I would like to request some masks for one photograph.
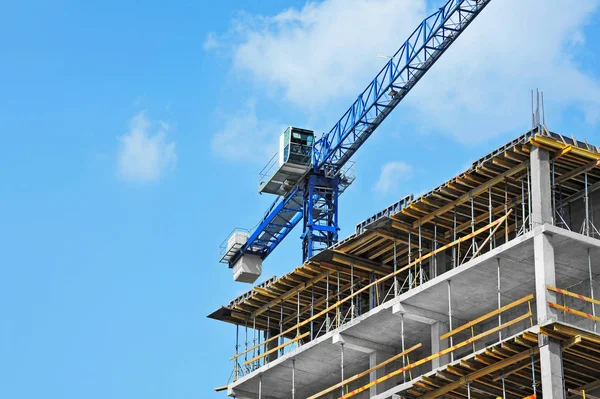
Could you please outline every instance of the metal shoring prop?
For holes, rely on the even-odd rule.
[[[532,211],[531,196],[531,184],[530,167],[528,163],[527,168],[527,178],[528,204],[528,210],[529,230],[533,229]]]
[[[292,399],[296,398],[295,397],[295,361],[297,360],[293,359],[292,360]]]
[[[314,315],[314,283],[313,281],[311,288],[311,313],[310,332],[311,332],[310,336],[311,342],[313,339],[313,322],[312,318]]]
[[[259,374],[259,380],[258,395],[258,399],[262,399],[262,374]]]
[[[497,258],[497,293],[498,309],[502,308],[501,307],[501,288],[500,269],[501,263],[500,258]],[[500,326],[502,325],[502,321],[501,312],[499,312],[498,315],[498,325]],[[502,333],[500,329],[498,332],[499,340],[499,342],[502,341]]]
[[[453,241],[456,241],[456,231],[457,219],[456,206],[454,206],[453,219]],[[457,265],[457,251],[456,246],[452,246],[452,268],[455,268]]]
[[[267,339],[269,339],[271,337],[270,326],[270,308],[268,308],[267,313],[267,328],[266,333],[268,337]],[[268,363],[268,356],[265,356],[263,361],[263,365]],[[265,345],[264,351],[266,352],[267,350],[266,344],[264,342],[263,345]]]
[[[534,363],[534,356],[532,353],[531,358],[532,376],[532,380],[533,394],[534,398],[537,397],[537,392],[535,372]]]
[[[354,265],[352,263],[351,266],[351,304],[350,308],[351,316],[351,321],[353,321],[354,317],[355,302],[354,293],[354,272],[353,274],[354,269]]]
[[[341,346],[341,380],[343,383],[344,379],[344,344],[342,341]],[[341,391],[341,393],[342,397],[345,393],[344,391],[344,387],[342,384]]]
[[[411,253],[412,249],[411,248],[411,233],[409,230],[408,235],[408,264],[411,264],[412,262],[411,257],[412,259]],[[409,274],[408,272],[409,278],[409,289],[412,289],[413,287],[412,271],[412,267],[410,268],[409,269]]]
[[[490,186],[488,189],[488,202],[489,220],[490,225],[493,221],[493,217],[492,196],[492,190]],[[493,249],[494,245],[493,245],[495,238],[491,237],[489,244],[490,248],[490,252]],[[490,227],[489,231],[490,233],[490,237],[493,233],[493,228]]]
[[[297,294],[297,326],[299,325],[300,321],[300,291],[298,291]],[[300,345],[300,340],[299,338],[296,342],[296,347],[297,349]],[[299,337],[300,335],[299,327],[297,327],[297,333],[296,337]]]
[[[588,263],[588,267],[590,286],[590,296],[593,301],[594,299],[594,290],[593,283],[592,266],[590,248],[588,248],[587,251]],[[595,308],[595,303],[591,302],[592,308],[592,314],[595,318],[596,315]],[[594,318],[594,332],[598,331],[597,330],[597,322]]]
[[[248,348],[248,319],[246,319],[245,324],[245,347],[244,362],[248,361],[247,360]]]
[[[397,258],[396,260],[397,255],[396,246],[396,240],[394,237],[393,251],[394,261],[393,265],[394,269],[394,274],[397,270]],[[396,275],[394,275],[394,298],[398,296],[398,280]]]
[[[448,307],[449,327],[449,331],[452,331],[453,327],[452,326],[452,315],[451,296],[451,279],[447,280],[448,292]],[[449,337],[450,343],[449,347],[453,347],[453,337],[451,336]],[[450,353],[452,363],[454,360],[454,352]]]
[[[329,271],[327,271],[326,278],[326,303],[325,308],[328,309],[329,307]],[[330,328],[329,316],[329,312],[327,312],[326,315],[325,319],[326,327],[326,332],[329,332]]]
[[[252,326],[253,332],[253,346],[252,357],[255,358],[256,356],[256,316],[254,316],[253,319],[253,328]]]
[[[405,341],[404,322],[404,314],[400,314],[401,320],[401,347],[403,353],[405,350]],[[402,363],[404,369],[406,365],[405,362],[405,357],[403,354],[402,359]],[[406,373],[407,372],[403,371],[403,381],[405,384],[406,380]]]
[[[438,218],[434,217],[434,230],[433,247],[434,251],[437,250],[437,219]],[[437,253],[436,251],[433,257],[433,276],[430,276],[430,278],[436,277],[437,275]]]
[[[505,202],[504,211],[506,215],[508,212],[508,196],[507,181],[505,178]],[[508,226],[508,217],[505,222],[505,238],[504,243],[507,243],[508,241],[508,235],[509,231]]]
[[[280,334],[279,332],[280,338],[277,340],[281,343],[279,344],[283,344],[284,339],[283,335],[282,337],[281,335],[283,331],[283,301],[281,301],[280,304],[280,323],[279,321],[280,327]],[[283,355],[283,348],[281,348],[280,351],[280,355]]]
[[[239,326],[240,325],[236,324],[236,336],[235,355],[236,355],[234,359],[234,381],[237,380],[238,372],[237,368],[238,360],[237,362],[237,357],[239,346]]]
[[[585,194],[584,197],[585,214],[584,229],[584,234],[589,237],[590,233],[590,229],[589,227],[590,223],[589,216],[589,209],[588,182],[588,178],[587,169],[584,173]]]
[[[552,225],[556,225],[556,199],[555,178],[555,163],[554,158],[551,162],[551,178],[552,182],[551,185],[552,207],[552,220],[551,218]]]
[[[525,194],[525,188],[524,179],[522,176],[521,181],[522,185],[521,189],[522,193],[521,197],[522,201],[521,200],[522,206],[522,232],[525,233],[525,223],[526,219],[525,214],[525,203],[526,199]]]
[[[419,254],[419,258],[422,258],[422,227],[420,223],[419,226],[419,230],[418,228],[419,238],[419,245],[418,250]],[[423,285],[423,278],[422,261],[419,261],[419,285]]]
[[[338,270],[337,272],[337,302],[341,301],[340,300],[340,274]],[[336,328],[339,328],[340,322],[340,317],[341,311],[340,306],[337,306],[336,309]]]
[[[474,210],[474,199],[472,195],[470,196],[471,214],[471,224],[472,242],[471,248],[472,250],[472,255],[474,256],[476,252],[476,241],[474,233],[475,231]]]

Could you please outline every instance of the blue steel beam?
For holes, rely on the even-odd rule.
[[[360,95],[333,128],[315,143],[313,154],[313,165],[315,173],[328,176],[336,175],[346,163],[375,130],[449,47],[488,4],[492,0],[448,0],[444,6],[421,22],[411,35]],[[278,198],[271,206],[238,255],[229,262],[231,267],[243,253],[259,254],[264,260],[301,220],[304,212],[303,193],[307,188],[307,180],[303,179],[287,196]],[[337,230],[337,226],[330,226]]]

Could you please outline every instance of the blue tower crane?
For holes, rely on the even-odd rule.
[[[302,219],[303,223],[302,242],[303,260],[307,260],[321,250],[335,244],[338,240],[338,197],[354,179],[346,172],[345,167],[353,155],[441,56],[488,4],[492,0],[447,0],[444,6],[423,20],[333,127],[316,142],[312,131],[289,126],[280,138],[280,151],[263,170],[259,187],[260,193],[270,193],[278,196],[253,231],[233,233],[223,246],[220,261],[229,265],[237,281],[253,282],[262,272],[262,262]]]

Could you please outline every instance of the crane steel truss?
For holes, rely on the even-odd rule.
[[[315,143],[313,154],[313,169],[288,193],[274,202],[238,254],[229,261],[230,267],[245,253],[257,254],[264,260],[304,217],[303,246],[303,260],[310,258],[315,252],[336,243],[338,238],[338,197],[341,192],[339,185],[343,183],[342,168],[368,138],[390,113],[491,0],[448,0],[444,6],[421,22],[409,37],[330,131]]]

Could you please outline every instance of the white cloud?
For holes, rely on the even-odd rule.
[[[272,89],[283,91],[285,98],[297,105],[309,108],[321,106],[332,98],[355,95],[367,85],[366,77],[374,74],[385,62],[376,54],[393,54],[403,39],[410,33],[425,14],[425,0],[408,1],[386,0],[327,0],[322,2],[309,2],[300,10],[291,8],[271,17],[248,17],[236,23],[235,31],[242,34],[242,42],[234,48],[233,60],[236,69],[243,73],[250,72],[257,82]]]
[[[217,35],[213,32],[209,32],[206,36],[205,40],[203,44],[203,49],[206,51],[213,50],[218,48],[221,47],[220,41],[218,39]]]
[[[175,167],[177,158],[175,147],[175,142],[167,140],[166,135],[169,129],[169,125],[161,121],[153,124],[146,111],[140,111],[129,122],[129,130],[125,135],[118,137],[119,145],[117,157],[117,176],[123,180],[144,183],[159,180],[169,170]]]
[[[581,111],[587,123],[594,124],[600,122],[600,86],[588,69],[578,64],[576,58],[585,47],[584,28],[598,8],[600,0],[552,0],[505,0],[492,2],[419,84],[401,107],[410,110],[415,123],[424,131],[441,131],[461,141],[481,141],[501,133],[527,128],[529,119],[529,91],[538,86],[546,93],[546,113],[550,129],[566,109]],[[279,93],[293,105],[310,109],[325,105],[339,99],[350,100],[361,91],[384,63],[376,54],[392,54],[432,8],[439,5],[440,1],[354,0],[325,0],[321,2],[309,2],[301,9],[290,8],[274,16],[247,16],[233,23],[232,33],[239,41],[232,47],[234,68],[246,80],[250,77],[268,93]]]
[[[212,137],[211,147],[213,152],[223,158],[234,161],[246,161],[255,162],[261,164],[266,164],[277,151],[279,140],[279,135],[285,130],[285,126],[266,121],[259,121],[256,114],[255,101],[249,101],[244,108],[240,109],[235,115],[224,117],[223,128]]]
[[[576,62],[576,56],[584,49],[585,39],[583,28],[598,8],[600,1],[538,0],[507,0],[491,3],[407,98],[407,105],[416,111],[416,121],[427,130],[444,131],[461,141],[482,141],[492,136],[530,127],[530,90],[537,87],[545,92],[546,117],[549,128],[561,121],[563,112],[575,109],[581,112],[585,121],[593,125],[600,121],[600,86],[597,79],[588,73],[589,68],[584,68]]]
[[[381,168],[380,176],[379,177],[373,188],[376,192],[383,194],[387,193],[395,187],[400,182],[411,178],[413,171],[412,167],[406,163],[401,161],[395,161],[384,164]]]

